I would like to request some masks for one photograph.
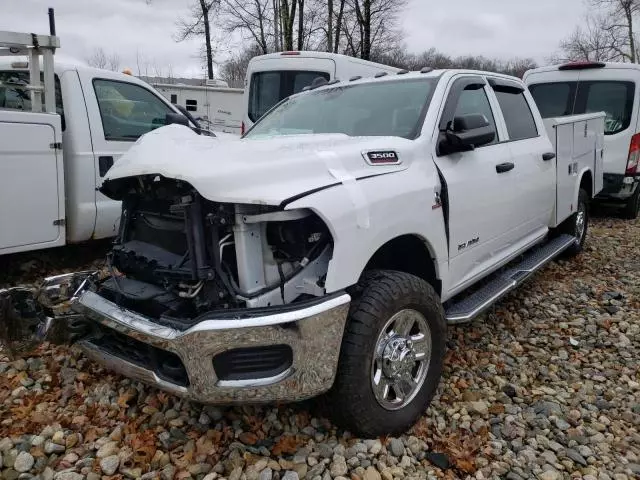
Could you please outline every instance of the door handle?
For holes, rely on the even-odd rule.
[[[548,153],[544,153],[542,156],[543,161],[548,161],[553,160],[556,156],[557,155],[553,152],[546,152]]]
[[[104,177],[108,171],[113,165],[114,164],[114,160],[112,156],[100,156],[98,160],[99,164],[99,173],[100,177]]]
[[[507,172],[511,170],[515,167],[514,163],[508,162],[504,163],[503,163],[496,165],[496,172],[499,174]]]

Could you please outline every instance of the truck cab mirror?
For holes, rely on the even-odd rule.
[[[467,114],[469,115],[456,116],[445,131],[441,133],[438,149],[440,154],[444,155],[453,153],[473,150],[475,148],[492,142],[495,138],[495,131],[485,117],[480,114]]]
[[[189,126],[189,122],[188,118],[181,114],[177,113],[167,113],[165,116],[165,125],[176,124],[187,126]]]

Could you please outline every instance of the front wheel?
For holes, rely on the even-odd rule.
[[[578,200],[576,211],[573,215],[566,220],[558,227],[558,232],[570,235],[575,237],[575,243],[565,250],[564,255],[570,257],[575,256],[582,252],[587,235],[589,216],[589,196],[585,190],[581,188],[579,191]]]
[[[344,337],[336,379],[328,397],[332,414],[336,423],[358,435],[369,438],[403,432],[410,428],[425,411],[434,396],[441,376],[446,345],[446,320],[441,302],[433,287],[420,278],[401,272],[380,270],[366,273],[355,292]]]

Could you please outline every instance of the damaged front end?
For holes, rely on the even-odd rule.
[[[206,200],[188,183],[155,175],[143,175],[104,183],[103,192],[123,202],[120,226],[104,272],[85,272],[49,278],[35,291],[20,288],[0,291],[0,341],[11,355],[25,355],[42,342],[76,343],[89,357],[125,375],[174,393],[206,403],[293,401],[316,396],[332,387],[351,296],[343,292],[327,295],[324,285],[334,242],[324,222],[310,210],[288,210],[264,205],[228,204]]]
[[[49,277],[37,288],[18,287],[7,289],[0,289],[0,342],[1,352],[13,359],[31,354],[44,342],[59,344],[70,344],[90,333],[89,326],[82,316],[72,311],[71,306],[78,294],[100,278],[100,271],[85,271]]]

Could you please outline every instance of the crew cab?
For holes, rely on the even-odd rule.
[[[33,35],[0,31],[0,120],[0,255],[52,247],[94,239],[112,237],[117,233],[121,205],[97,191],[109,169],[126,150],[143,134],[165,124],[167,115],[182,115],[181,111],[143,81],[129,75],[89,67],[85,65],[53,61],[53,53],[60,45],[58,37],[45,35],[36,36],[39,48],[33,48]],[[52,84],[46,87],[49,76]],[[50,60],[40,59],[41,54]],[[50,101],[50,108],[43,108]]]
[[[0,292],[0,337],[13,355],[24,355],[42,340],[75,343],[90,357],[127,376],[205,404],[296,401],[326,393],[337,424],[365,437],[404,431],[423,413],[437,390],[445,356],[447,325],[471,321],[553,258],[578,254],[586,243],[589,201],[602,189],[603,112],[543,121],[527,88],[516,78],[486,72],[430,69],[317,85],[281,101],[238,141],[212,143],[180,125],[168,125],[146,134],[107,173],[100,193],[123,204],[122,220],[105,272],[80,272],[47,279],[36,292],[21,287]]]

